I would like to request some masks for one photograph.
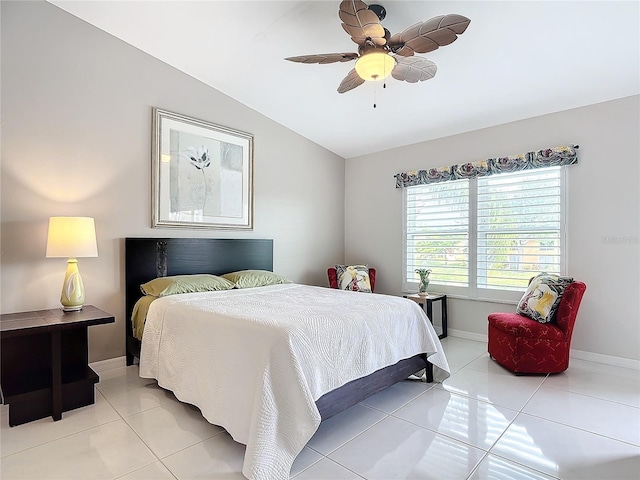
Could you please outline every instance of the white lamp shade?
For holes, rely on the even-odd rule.
[[[377,52],[373,52],[364,54],[357,61],[355,67],[357,73],[363,80],[370,81],[379,81],[389,76],[395,66],[396,60],[390,55],[383,52]]]
[[[50,217],[49,222],[46,257],[98,257],[94,218],[89,217]]]

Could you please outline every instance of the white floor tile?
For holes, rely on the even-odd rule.
[[[245,479],[242,469],[246,447],[234,441],[228,433],[223,433],[180,451],[163,459],[163,462],[177,479],[184,480],[197,478],[208,479]],[[292,477],[308,468],[324,457],[306,446],[295,460],[291,470]]]
[[[167,468],[162,463],[158,461],[121,477],[117,480],[175,480],[175,478]]]
[[[321,454],[326,455],[386,417],[386,414],[365,406],[357,404],[343,412],[336,415],[321,423],[318,429],[307,445]]]
[[[475,370],[484,372],[492,374],[497,374],[512,377],[516,376],[515,374],[498,363],[490,357],[488,353],[485,353],[469,363],[464,367],[467,369]],[[535,378],[542,380],[546,376],[535,376]]]
[[[609,377],[618,377],[636,381],[636,385],[640,380],[638,370],[595,362],[572,358],[571,357],[568,372],[580,371],[602,375]]]
[[[330,454],[329,458],[359,475],[369,479],[465,479],[484,455],[483,451],[402,420],[392,417],[388,417]]]
[[[157,458],[152,453],[122,419],[68,436],[3,458],[0,467],[0,478],[16,480],[21,479],[113,479],[139,469],[144,466],[156,462]]]
[[[439,389],[432,389],[418,397],[394,413],[392,415],[485,450],[489,450],[515,417],[517,412],[504,407],[487,403]]]
[[[106,386],[101,386],[100,391],[108,401],[123,418],[168,403],[177,401],[172,393],[161,388],[153,381],[149,382],[145,384],[134,382],[113,382]]]
[[[532,395],[539,388],[545,377],[531,376],[509,376],[465,368],[451,375],[451,377],[435,388],[442,388],[453,393],[464,395],[475,399],[506,407],[510,409],[520,411]]]
[[[208,479],[246,480],[241,472],[245,453],[245,446],[236,442],[226,433],[222,433],[167,457],[162,461],[165,465],[178,480],[197,479],[195,478]]]
[[[200,410],[195,407],[176,400],[125,418],[125,420],[157,456],[161,459],[178,451],[200,442],[206,439],[219,434],[224,431],[221,427],[209,423],[201,414]]]
[[[549,476],[537,471],[504,459],[491,454],[488,454],[482,461],[478,467],[469,478],[468,480],[555,480],[555,477]]]
[[[490,452],[526,466],[564,480],[581,479],[614,479],[618,480],[629,479],[637,480],[640,469],[640,447],[632,445],[547,420],[521,413],[498,441]]]
[[[304,447],[300,454],[296,458],[293,464],[291,469],[290,476],[292,477],[298,474],[313,465],[325,457],[308,447]]]
[[[545,418],[560,423],[640,446],[640,408],[637,408],[567,391],[542,386],[534,395],[522,412]],[[561,410],[557,407],[561,405]]]
[[[406,380],[395,384],[380,392],[362,401],[361,403],[386,413],[391,413],[401,407],[421,394],[432,388],[436,384],[420,381]]]
[[[608,400],[640,408],[640,373],[634,370],[595,363],[571,359],[569,369],[559,374],[551,375],[545,380],[544,385],[565,390]]]
[[[96,385],[99,390],[106,388],[110,388],[119,385],[137,385],[141,386],[158,383],[153,379],[139,377],[139,365],[133,365],[131,366],[122,366],[99,372],[100,382]]]
[[[487,354],[487,344],[484,342],[480,342],[449,336],[446,338],[441,340],[449,365],[453,372],[458,370],[480,356]]]
[[[360,480],[364,478],[339,465],[328,458],[324,458],[299,474],[292,478],[296,480]]]
[[[0,451],[3,457],[85,430],[120,419],[117,413],[99,392],[95,392],[95,404],[66,412],[63,412],[61,421],[53,421],[52,416],[9,428],[8,421],[8,415],[3,415],[0,430],[0,434],[2,442]]]
[[[639,479],[640,463],[639,431],[640,375],[638,371],[573,359],[567,372],[551,376],[518,377],[497,364],[486,354],[486,343],[451,337],[442,341],[454,374],[442,384],[433,385],[417,382],[400,382],[320,425],[320,429],[294,462],[291,474],[294,479],[378,479],[424,478],[486,480],[576,478]],[[196,478],[245,479],[241,472],[246,447],[233,441],[226,432],[208,423],[196,408],[178,402],[173,394],[158,387],[155,381],[138,377],[138,366],[116,365],[101,371],[94,405],[64,413],[61,422],[44,419],[9,429],[6,405],[0,409],[1,479],[33,478],[38,480],[107,478],[125,480],[179,480]]]
[[[123,355],[122,357],[112,358],[107,360],[89,363],[90,368],[91,368],[97,373],[101,375],[102,373],[107,371],[126,367],[126,359]]]

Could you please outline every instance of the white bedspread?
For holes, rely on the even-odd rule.
[[[437,335],[420,306],[409,300],[392,296],[352,292],[294,284],[287,284],[231,291],[183,294],[160,298],[152,303],[148,314],[142,342],[140,376],[157,379],[159,385],[174,392],[179,400],[198,406],[206,419],[213,424],[223,426],[235,440],[247,445],[242,474],[251,479],[288,479],[292,463],[319,426],[321,418],[314,402],[324,394],[355,379],[419,353],[427,353],[442,378],[448,377],[449,368]]]

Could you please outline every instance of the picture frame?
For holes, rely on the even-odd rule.
[[[244,132],[157,108],[153,108],[152,173],[152,194],[153,200],[152,227],[231,229],[253,229],[253,135]]]

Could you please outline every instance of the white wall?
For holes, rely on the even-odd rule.
[[[377,268],[376,290],[382,293],[399,294],[402,287],[402,191],[395,188],[394,173],[473,161],[569,144],[579,144],[579,164],[568,168],[569,189],[568,222],[568,274],[586,283],[587,287],[573,336],[572,348],[580,351],[630,360],[634,366],[640,359],[640,312],[637,301],[640,290],[639,266],[640,200],[640,152],[639,143],[640,119],[639,96],[613,101],[529,119],[346,160],[345,225],[345,262],[366,262]],[[451,299],[450,304],[450,328],[486,336],[487,314],[496,311],[512,311],[516,308],[510,305]]]
[[[57,307],[66,265],[65,259],[44,259],[48,217],[55,215],[83,215],[96,217],[99,257],[79,260],[88,302],[117,315],[117,324],[90,328],[90,361],[124,355],[124,236],[172,236],[260,238],[274,238],[274,270],[297,282],[326,285],[326,267],[344,259],[344,160],[230,98],[48,3],[1,1],[2,38],[1,225],[1,313]],[[151,111],[154,106],[254,134],[254,231],[151,229]]]

